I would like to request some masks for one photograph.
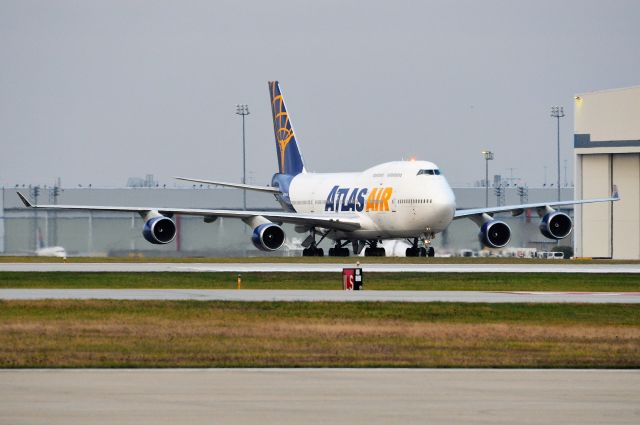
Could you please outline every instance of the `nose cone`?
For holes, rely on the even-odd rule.
[[[453,219],[455,212],[455,196],[451,188],[443,177],[442,179],[442,184],[434,195],[433,207],[434,207],[438,219],[437,221],[438,231],[444,230]]]

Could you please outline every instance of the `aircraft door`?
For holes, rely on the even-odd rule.
[[[315,213],[316,211],[316,192],[314,188],[311,192],[310,197],[310,203],[311,203],[310,207],[310,211],[311,213]]]

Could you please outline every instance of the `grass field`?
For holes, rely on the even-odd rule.
[[[487,367],[640,368],[640,305],[396,303],[310,303],[151,301],[46,300],[42,301],[0,301],[0,367],[12,368],[19,367]],[[640,291],[640,278],[634,274],[369,273],[365,275],[366,290],[433,290]],[[0,288],[235,288],[237,275],[233,273],[129,273],[1,272]],[[244,273],[242,287],[248,289],[337,289],[341,287],[340,273]]]
[[[439,303],[420,304],[404,303],[290,303],[84,301],[2,301],[0,305],[0,368],[27,367],[497,367],[640,368],[640,307],[628,305],[579,305],[553,304],[541,305],[509,304],[503,305]]]
[[[640,291],[640,276],[633,274],[578,274],[520,273],[366,273],[365,288],[369,290],[476,290],[499,291],[578,291],[595,292],[599,291],[636,292]],[[73,272],[0,272],[0,288],[178,288],[201,289],[229,289],[236,288],[238,274],[232,273],[113,273],[93,272],[89,273]],[[242,274],[242,289],[341,289],[342,285],[340,273],[279,273],[258,272]]]

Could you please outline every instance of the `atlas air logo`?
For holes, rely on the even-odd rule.
[[[368,188],[342,188],[336,185],[332,189],[327,198],[325,206],[325,211],[331,211],[335,212],[342,211],[355,211],[359,212],[366,211],[389,211],[389,201],[393,192],[393,188],[389,187],[372,188],[370,191]]]
[[[285,152],[287,146],[294,136],[290,124],[288,114],[284,108],[284,105],[282,95],[278,95],[273,98],[274,124],[276,128],[275,132],[279,149],[280,165],[281,174],[285,172]]]
[[[285,172],[285,154],[287,146],[292,139],[295,140],[288,114],[285,108],[283,97],[276,82],[270,82],[272,104],[272,108],[274,123],[276,139],[279,151],[280,169],[281,174]]]

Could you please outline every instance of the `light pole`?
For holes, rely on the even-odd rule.
[[[562,106],[551,106],[551,117],[555,117],[557,120],[557,199],[559,202],[561,197],[560,174],[560,137],[559,124],[560,118],[565,116]]]
[[[488,164],[489,160],[493,160],[494,159],[494,155],[492,151],[484,150],[486,151],[482,151],[483,156],[485,160],[485,207],[488,207],[488,193],[489,189],[488,174]]]
[[[244,104],[236,104],[236,114],[241,115],[242,117],[242,136],[243,168],[243,174],[242,183],[246,185],[246,157],[245,134],[245,116],[250,114],[248,107],[248,105]],[[243,207],[245,211],[247,209],[246,200],[246,191],[247,190],[243,189]]]

